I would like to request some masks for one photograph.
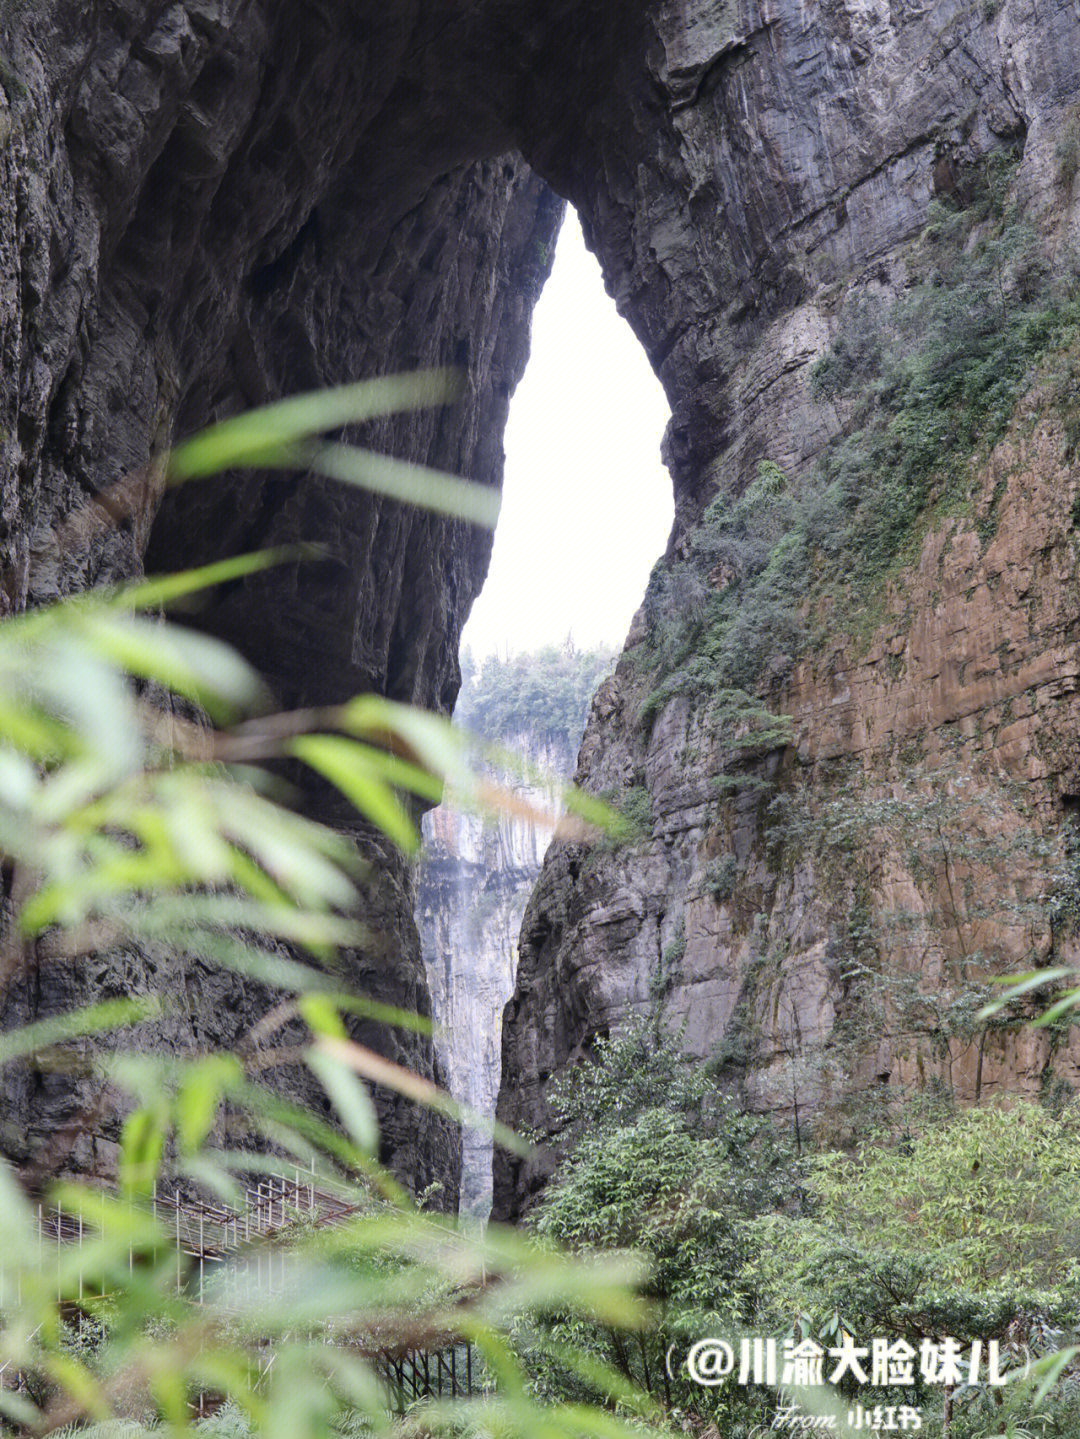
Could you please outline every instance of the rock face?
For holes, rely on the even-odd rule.
[[[439,807],[423,818],[424,854],[417,881],[417,918],[436,1028],[436,1047],[450,1091],[459,1102],[493,1120],[501,1070],[501,1016],[514,988],[522,917],[551,836],[551,830],[509,812],[490,822]],[[492,1135],[468,1126],[464,1128],[460,1212],[486,1218],[491,1205]],[[565,780],[574,769],[577,746],[564,735],[546,743],[531,732],[508,736],[508,746],[534,769]],[[520,781],[509,785],[516,798],[539,811],[552,811],[553,796],[549,788]],[[506,787],[509,777],[495,776]]]
[[[790,717],[792,742],[753,747],[753,720],[718,736],[701,701],[673,692],[647,731],[640,718],[658,678],[648,613],[640,615],[615,678],[599,693],[576,777],[651,810],[649,839],[617,856],[553,847],[524,922],[517,989],[505,1015],[501,1119],[544,1130],[546,1082],[626,1016],[658,1005],[693,1054],[713,1060],[750,1103],[795,1121],[799,1110],[876,1096],[905,1081],[940,1079],[969,1101],[993,1089],[1028,1090],[1075,1071],[1075,1054],[1014,1030],[964,1036],[926,1013],[962,1001],[979,964],[1024,970],[1047,955],[1054,937],[1032,900],[1062,852],[1062,800],[1075,791],[1076,560],[1069,505],[1077,482],[1074,444],[1061,434],[1061,389],[1022,403],[1009,437],[976,470],[966,502],[973,518],[944,515],[855,626],[837,612],[825,643],[766,690],[770,710]],[[652,86],[626,84],[632,119],[606,138],[604,198],[568,186],[604,259],[610,286],[642,335],[674,406],[666,448],[676,484],[676,525],[663,569],[673,578],[692,550],[711,494],[738,495],[767,460],[801,485],[851,416],[812,389],[810,366],[826,352],[852,295],[901,296],[910,281],[905,257],[936,199],[965,203],[960,177],[1001,146],[1023,153],[1010,194],[1030,217],[1032,246],[1062,266],[1077,238],[1080,198],[1060,163],[1076,127],[1078,23],[1073,13],[937,5],[916,11],[828,4],[807,10],[781,4],[652,6],[644,66]],[[495,1213],[519,1214],[551,1168],[496,1156]],[[846,853],[829,836],[841,796],[863,824]],[[647,123],[654,139],[649,154],[629,154]],[[718,565],[708,583],[722,591],[733,578]]]
[[[892,1087],[945,1083],[965,1103],[1007,1092],[1035,1097],[1052,1082],[1080,1086],[1080,1043],[1042,1030],[949,1025],[948,1006],[961,1004],[973,972],[1019,972],[1047,961],[1076,962],[1076,938],[1053,935],[1053,907],[1040,902],[1048,873],[1060,863],[1080,768],[1076,583],[1080,546],[1072,513],[1080,477],[1063,459],[1061,421],[1033,398],[1031,429],[998,445],[978,476],[983,503],[997,490],[1001,524],[988,544],[971,518],[953,518],[927,534],[915,562],[888,590],[885,614],[867,639],[840,635],[797,666],[782,693],[792,744],[741,757],[754,784],[719,798],[715,778],[730,773],[732,760],[693,704],[681,696],[668,703],[645,744],[636,722],[643,686],[629,655],[597,697],[576,777],[619,789],[634,774],[651,797],[650,835],[634,848],[608,856],[573,845],[553,846],[523,922],[518,986],[505,1014],[501,1119],[544,1126],[544,1082],[628,1016],[659,1011],[692,1056],[713,1061],[749,1105],[790,1124],[826,1108],[842,1139],[870,1117]],[[549,1173],[551,1155],[525,1167],[499,1154],[496,1198],[508,1211],[525,1204]]]
[[[488,539],[466,528],[304,481],[239,478],[159,503],[164,448],[211,417],[310,386],[451,360],[466,369],[468,397],[459,408],[380,425],[367,439],[386,450],[498,483],[506,402],[525,361],[529,307],[544,277],[562,195],[577,206],[614,298],[642,341],[673,405],[666,450],[676,486],[675,566],[717,487],[736,495],[765,458],[799,482],[846,417],[809,387],[809,363],[829,345],[847,292],[904,286],[902,254],[936,198],[963,190],[963,177],[1003,146],[1023,152],[1010,192],[1028,211],[1048,264],[1062,270],[1080,224],[1074,163],[1080,18],[1066,1],[912,6],[783,0],[621,0],[617,3],[419,0],[12,0],[0,15],[0,598],[3,612],[125,574],[302,536],[329,544],[327,562],[248,583],[219,598],[203,618],[265,669],[287,705],[370,688],[446,710],[454,702],[458,633],[486,566]],[[632,1001],[659,947],[672,1012],[693,1009],[701,1043],[721,1035],[751,914],[692,901],[710,847],[729,846],[757,884],[762,824],[749,794],[713,818],[698,803],[714,759],[687,702],[673,699],[645,745],[637,728],[638,682],[628,659],[596,708],[581,769],[590,784],[651,794],[653,840],[618,864],[561,853],[552,859],[527,924],[519,986],[505,1033],[504,1117],[543,1123],[542,1082]],[[955,725],[1005,776],[1029,782],[1033,817],[1080,789],[1071,772],[1070,683],[1069,558],[1054,527],[1049,550],[979,552],[959,519],[911,563],[865,651],[839,627],[832,659],[808,658],[771,704],[793,716],[798,749],[759,757],[814,801],[838,759],[865,767],[887,738],[863,723]],[[808,864],[763,893],[757,928],[789,939],[785,958],[766,945],[802,1027],[825,1033],[836,1001],[817,902],[818,871]],[[408,875],[378,853],[383,880],[371,902],[394,957],[355,956],[356,979],[401,1002],[425,1004]],[[225,1038],[261,1013],[258,995],[223,1006],[200,976],[174,976],[191,1004],[173,1044]],[[384,1104],[387,1147],[404,1173],[450,1175],[452,1142]],[[24,1152],[80,1108],[70,1084],[51,1094],[30,1083],[9,1098],[15,1146]],[[1043,453],[1039,481],[1000,474],[1008,506],[1054,526],[1066,514],[1031,497],[1064,494],[1074,465]],[[988,650],[977,668],[933,664],[941,606]],[[47,1014],[70,983],[46,963],[9,1000],[12,1016]],[[149,982],[146,955],[101,969],[121,988]],[[1056,441],[1050,422],[1013,438],[1021,464]],[[507,1170],[500,1179],[503,1212],[517,1208],[536,1176]],[[1050,565],[1057,598],[1015,588]],[[911,886],[874,840],[893,887]],[[401,1055],[431,1068],[422,1046]]]
[[[491,537],[474,529],[300,479],[243,478],[161,499],[162,460],[169,443],[213,418],[284,394],[374,374],[456,363],[466,375],[466,400],[453,410],[406,416],[365,437],[376,447],[498,485],[506,404],[526,361],[530,309],[544,278],[563,205],[516,155],[508,131],[477,111],[468,43],[451,82],[439,51],[453,7],[194,0],[184,3],[49,0],[3,8],[0,36],[0,613],[141,570],[173,568],[297,536],[326,543],[328,560],[222,596],[202,617],[264,670],[285,706],[371,689],[447,711],[456,693],[458,633],[486,569]],[[46,961],[6,992],[4,1023],[42,1016],[74,999],[162,984],[182,994],[184,1018],[158,1042],[183,1047],[236,1040],[268,1006],[269,997],[201,973],[151,978],[147,956],[110,956],[74,977]],[[357,987],[422,1011],[428,1007],[407,870],[371,840],[379,871],[368,916],[386,942],[382,952],[352,956]],[[6,1146],[21,1159],[91,1103],[82,1085],[43,1086],[30,1075],[5,1089]],[[455,1135],[383,1100],[383,1146],[403,1175],[455,1185]],[[75,1162],[108,1168],[113,1131],[95,1118]],[[382,1033],[364,1037],[430,1073],[430,1047]]]

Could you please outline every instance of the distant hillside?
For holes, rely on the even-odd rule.
[[[575,650],[569,641],[562,647],[551,646],[505,659],[491,654],[478,663],[467,648],[461,656],[462,686],[454,716],[461,725],[490,740],[507,741],[527,733],[539,741],[561,744],[577,750],[593,696],[600,683],[613,669],[617,653],[607,648]]]

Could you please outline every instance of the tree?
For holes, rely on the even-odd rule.
[[[772,1402],[767,1392],[707,1395],[666,1363],[673,1342],[683,1347],[706,1334],[740,1329],[752,1316],[754,1305],[741,1277],[749,1261],[750,1219],[793,1201],[800,1169],[791,1150],[765,1118],[747,1115],[719,1091],[710,1070],[681,1056],[678,1036],[660,1034],[653,1020],[642,1020],[597,1044],[593,1061],[583,1063],[553,1086],[552,1107],[563,1126],[567,1151],[532,1221],[541,1236],[582,1254],[617,1249],[641,1250],[652,1260],[652,1277],[647,1291],[657,1308],[657,1328],[630,1341],[615,1329],[590,1329],[572,1316],[560,1316],[542,1332],[546,1345],[570,1346],[615,1369],[625,1380],[663,1397],[667,1407],[749,1422],[763,1419]],[[594,1384],[558,1360],[539,1364],[544,1393],[595,1394]]]
[[[1080,1107],[1075,1102],[1059,1115],[1020,1101],[1008,1109],[987,1106],[944,1118],[908,1116],[911,1126],[863,1145],[856,1156],[828,1152],[815,1158],[806,1180],[807,1210],[801,1214],[773,1213],[752,1224],[753,1258],[743,1271],[742,1283],[757,1298],[759,1322],[776,1330],[796,1323],[806,1332],[826,1336],[843,1329],[864,1344],[879,1336],[901,1338],[917,1349],[922,1340],[951,1336],[967,1346],[974,1338],[1002,1343],[1008,1366],[1021,1366],[1026,1357],[1055,1354],[1076,1324],[1080,1295]],[[971,1391],[937,1396],[942,1435],[977,1433],[977,1416],[986,1422],[985,1395]],[[1053,1418],[1076,1420],[1076,1392],[1072,1383],[1049,1402]]]

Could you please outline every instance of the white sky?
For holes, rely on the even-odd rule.
[[[516,653],[563,641],[571,631],[578,646],[621,645],[641,599],[653,564],[664,549],[673,518],[672,482],[659,457],[660,440],[671,411],[638,341],[605,292],[598,261],[586,250],[576,215],[570,208],[557,245],[553,270],[534,312],[531,359],[511,403],[507,432],[504,496],[488,578],[462,637],[477,657],[495,651]]]

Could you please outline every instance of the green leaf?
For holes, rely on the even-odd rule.
[[[1064,1014],[1080,1006],[1080,987],[1069,992],[1054,1004],[1047,1011],[1032,1022],[1033,1027],[1044,1027],[1051,1024]]]
[[[232,1055],[218,1054],[209,1056],[188,1065],[176,1097],[176,1124],[177,1140],[182,1150],[188,1153],[196,1152],[203,1144],[210,1132],[222,1100],[237,1087],[243,1072],[239,1061]]]
[[[371,1000],[365,997],[351,994],[329,993],[328,997],[340,1011],[356,1014],[390,1026],[403,1028],[422,1034],[432,1034],[434,1028],[431,1020],[421,1015],[393,1006]]]
[[[328,991],[336,994],[341,981],[338,977],[258,946],[201,925],[194,925],[189,928],[175,922],[171,916],[162,921],[153,911],[158,907],[152,906],[139,914],[137,922],[138,932],[143,938],[168,943],[176,952],[214,961],[225,968],[272,988],[297,993]]]
[[[501,506],[501,496],[498,490],[419,465],[343,444],[323,444],[297,453],[296,462],[322,475],[383,495],[400,503],[416,506],[491,529],[495,527]]]
[[[72,611],[70,629],[54,640],[36,659],[33,675],[35,698],[76,734],[83,750],[100,763],[103,780],[118,778],[139,770],[144,756],[144,746],[137,719],[133,698],[125,678],[114,665],[94,654],[83,642],[82,626],[75,619],[77,608]]]
[[[506,1126],[461,1104],[430,1080],[343,1036],[321,1033],[317,1041],[317,1048],[340,1060],[372,1083],[394,1090],[413,1101],[486,1133],[491,1133],[497,1143],[511,1152],[524,1156],[532,1155],[532,1146]]]
[[[1072,975],[1076,972],[1067,966],[1028,972],[1022,974],[1001,976],[989,976],[987,982],[992,984],[1009,986],[1008,990],[998,998],[983,1006],[976,1017],[982,1019],[991,1018],[1015,1000],[1025,994]]]
[[[0,1387],[0,1413],[28,1431],[32,1431],[36,1425],[40,1412],[37,1406],[30,1398],[10,1389]]]
[[[16,1179],[6,1160],[0,1159],[0,1233],[3,1237],[3,1255],[20,1257],[23,1245],[28,1243],[34,1232],[32,1209],[24,1191]]]
[[[125,1193],[149,1196],[158,1177],[164,1153],[165,1133],[161,1117],[154,1109],[142,1108],[132,1112],[124,1122],[121,1140],[121,1153],[118,1168],[121,1183]]]
[[[369,747],[339,736],[311,735],[299,737],[290,744],[289,752],[330,781],[364,817],[370,820],[407,853],[414,853],[419,845],[419,837],[412,821],[381,776],[379,764],[371,764]]]
[[[468,745],[466,737],[445,718],[388,700],[380,696],[368,694],[354,698],[336,712],[336,718],[341,727],[357,737],[370,740],[378,747],[392,753],[400,752],[403,746],[409,751],[410,762],[451,784],[463,795],[474,795],[477,788],[477,778],[468,761]]]
[[[378,1153],[379,1133],[377,1115],[368,1090],[346,1066],[331,1056],[316,1050],[309,1050],[306,1059],[308,1066],[317,1077],[354,1143],[366,1155],[373,1157]]]
[[[39,762],[48,762],[76,752],[81,748],[69,728],[33,705],[18,705],[12,697],[0,697],[0,739]]]
[[[333,860],[324,855],[323,831],[239,785],[221,786],[217,794],[220,804],[220,823],[225,833],[251,853],[282,889],[303,907],[348,909],[356,906],[358,895],[355,885],[337,861],[341,857],[357,862],[358,856],[335,843]]]
[[[266,703],[268,692],[256,674],[229,646],[212,637],[162,622],[104,609],[79,612],[79,630],[86,643],[124,673],[155,682],[201,706],[218,724],[232,720],[238,714]]]
[[[159,1013],[161,1004],[154,998],[110,1000],[33,1023],[0,1036],[0,1065],[30,1055],[49,1047],[91,1034],[106,1032],[136,1024]]]
[[[214,424],[174,449],[169,464],[169,481],[174,482],[220,473],[230,468],[271,465],[281,461],[282,454],[297,442],[329,430],[397,412],[452,402],[460,396],[461,383],[455,371],[437,370],[426,373],[382,378],[299,395]]]
[[[380,775],[392,786],[416,795],[436,805],[442,802],[444,795],[444,784],[438,775],[397,755],[381,749],[366,747],[366,763],[373,773]]]
[[[119,608],[137,610],[162,608],[219,584],[233,581],[278,565],[299,560],[324,558],[325,550],[319,545],[303,544],[275,548],[231,558],[169,575],[153,577],[103,592],[100,602]],[[99,599],[96,591],[93,600]]]

